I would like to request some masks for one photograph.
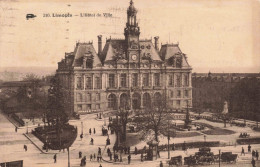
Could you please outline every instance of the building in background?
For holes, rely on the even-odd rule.
[[[161,45],[160,51],[158,41],[159,37],[154,37],[154,45],[151,39],[139,39],[140,29],[137,22],[137,11],[131,0],[127,13],[127,22],[124,31],[125,39],[107,39],[104,48],[102,48],[102,36],[98,35],[98,52],[95,51],[92,43],[77,43],[74,51],[69,53],[65,53],[65,58],[58,63],[58,68],[56,72],[57,76],[63,84],[64,88],[64,94],[66,98],[67,112],[73,112],[80,113],[117,110],[120,107],[128,106],[131,110],[141,110],[153,106],[166,97],[168,107],[174,110],[183,110],[192,105],[192,89],[191,76],[192,68],[188,63],[186,55],[180,51],[179,44],[167,44]]]
[[[254,106],[256,107],[259,106],[260,94],[260,73],[212,73],[193,73],[192,77],[193,89],[192,97],[193,101],[193,110],[200,112],[213,112],[220,113],[223,111],[224,103],[227,100],[229,110],[233,112],[249,112],[250,108]],[[254,109],[251,111],[257,113]],[[249,92],[252,90],[254,92]],[[243,104],[246,102],[248,104]],[[241,104],[242,106],[238,105]],[[259,84],[259,86],[256,85]]]

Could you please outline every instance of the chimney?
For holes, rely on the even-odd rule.
[[[102,51],[102,35],[97,36],[98,38],[98,54],[100,55]]]
[[[155,38],[154,36],[155,44],[155,49],[158,50],[159,50],[158,43],[158,41],[159,37],[157,35]]]

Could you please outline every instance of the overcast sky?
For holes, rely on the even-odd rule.
[[[159,36],[159,43],[178,43],[182,51],[187,54],[189,63],[196,72],[208,72],[209,70],[213,72],[260,72],[260,2],[255,0],[198,0],[194,1],[188,0],[134,0],[134,5],[138,10],[137,16],[141,32],[140,37],[141,39]],[[76,41],[84,42],[93,41],[97,52],[97,35],[103,35],[103,47],[107,38],[124,38],[123,32],[126,21],[126,10],[129,5],[129,0],[85,0],[84,2],[64,0],[60,1],[22,1],[0,1],[0,67],[18,66],[57,66],[57,62],[64,58],[64,53],[73,51]],[[79,17],[80,13],[86,13],[97,14],[110,13],[114,17]],[[61,14],[71,13],[74,17],[63,18],[51,17],[47,18],[42,15],[55,13]],[[33,19],[26,20],[26,16],[29,12],[38,16]]]

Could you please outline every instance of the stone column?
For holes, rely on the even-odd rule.
[[[117,74],[117,88],[121,87],[120,86],[120,74]]]
[[[92,90],[94,90],[94,84],[95,80],[93,79],[95,79],[95,75],[93,73],[92,76]]]
[[[85,91],[86,87],[85,89],[86,83],[86,78],[85,80],[86,76],[85,75],[81,76],[83,77],[83,88]]]

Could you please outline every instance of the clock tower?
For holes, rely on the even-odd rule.
[[[126,28],[124,29],[124,33],[127,46],[127,53],[128,61],[131,62],[138,62],[139,60],[140,55],[139,42],[140,29],[136,20],[136,16],[137,12],[136,8],[135,8],[132,0],[130,1],[130,5],[127,11],[127,19]]]

